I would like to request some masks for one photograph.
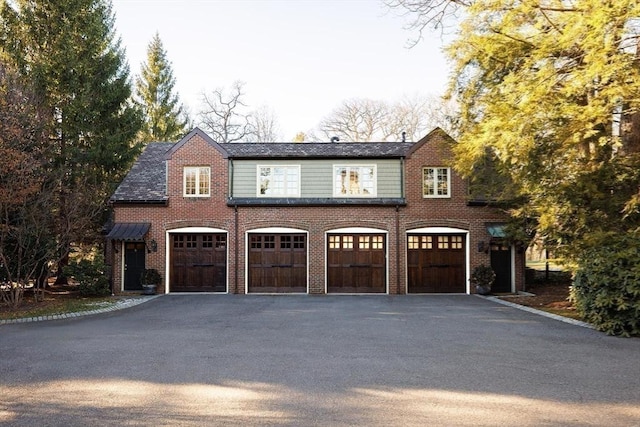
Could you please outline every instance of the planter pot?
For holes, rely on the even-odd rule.
[[[491,291],[491,286],[485,285],[476,285],[476,293],[480,294],[481,295],[488,295]]]
[[[142,285],[143,289],[143,295],[154,295],[156,292],[157,285],[153,284],[154,285]]]

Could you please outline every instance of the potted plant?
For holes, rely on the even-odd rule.
[[[471,274],[470,281],[471,285],[475,286],[476,292],[481,295],[488,295],[491,291],[491,287],[494,282],[496,277],[495,273],[491,267],[483,264],[474,268]]]
[[[143,289],[143,295],[152,295],[156,293],[157,286],[161,283],[162,278],[157,269],[144,269],[141,275],[141,282]]]

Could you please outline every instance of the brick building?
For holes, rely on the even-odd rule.
[[[197,128],[177,143],[149,143],[111,198],[114,223],[107,237],[115,293],[141,290],[140,273],[145,268],[156,268],[164,278],[159,292],[282,293],[371,293],[394,294],[417,293],[474,293],[469,284],[470,271],[480,264],[492,265],[497,275],[494,292],[514,292],[522,289],[524,281],[524,252],[502,238],[503,213],[483,203],[470,203],[466,183],[450,167],[452,139],[438,128],[418,142],[354,143],[246,143],[218,144]]]

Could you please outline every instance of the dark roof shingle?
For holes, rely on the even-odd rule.
[[[405,156],[414,143],[406,142],[368,142],[366,143],[229,143],[220,145],[228,154],[229,158],[241,159],[246,158],[396,158]]]
[[[167,200],[166,191],[166,175],[164,159],[165,154],[175,143],[166,143],[154,142],[148,144],[136,161],[127,175],[111,197],[110,201],[115,202],[126,203],[163,202]]]

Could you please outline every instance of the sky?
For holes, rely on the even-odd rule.
[[[446,87],[449,71],[442,49],[444,43],[439,32],[428,32],[419,44],[412,48],[407,46],[418,34],[405,28],[409,19],[389,10],[377,0],[112,0],[116,33],[125,48],[132,76],[138,75],[152,37],[158,32],[170,61],[176,81],[175,89],[193,116],[200,110],[202,93],[229,87],[236,81],[244,82],[245,102],[253,109],[266,106],[274,111],[281,129],[284,141],[291,141],[297,132],[308,132],[348,98],[366,98],[394,102],[405,96],[442,94]]]

